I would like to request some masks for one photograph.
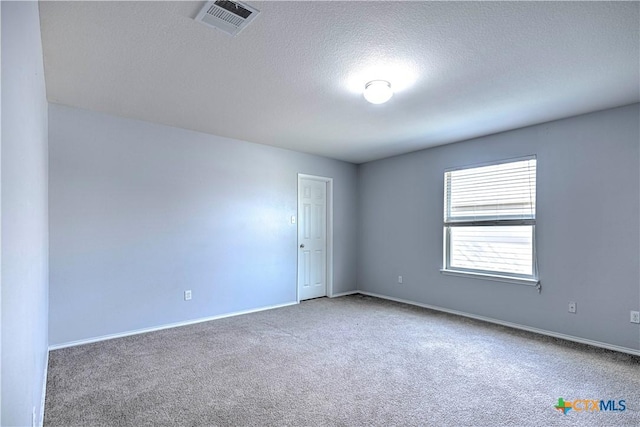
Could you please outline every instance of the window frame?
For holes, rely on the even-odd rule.
[[[452,208],[448,202],[446,190],[447,186],[446,177],[449,172],[472,169],[530,160],[535,160],[536,176],[535,188],[537,193],[537,171],[538,167],[536,154],[526,156],[446,169],[442,175],[444,179],[443,186],[444,191],[443,204],[443,257],[441,273],[447,275],[467,277],[534,286],[539,286],[539,277],[538,272],[536,234],[537,208],[537,194],[533,212],[533,219],[512,218],[482,220],[480,219],[457,220],[447,222],[445,211]],[[468,226],[483,227],[518,226],[521,225],[531,226],[532,240],[532,257],[531,261],[532,275],[506,272],[498,270],[483,270],[458,267],[451,267],[451,228],[456,227],[464,227]]]

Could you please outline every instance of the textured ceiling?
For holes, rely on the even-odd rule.
[[[326,156],[357,163],[639,101],[640,63],[639,2],[246,2],[262,11],[252,24],[234,38],[192,20],[205,2],[40,2],[40,9],[48,100],[52,102]],[[366,82],[375,79],[388,79],[397,92],[386,105],[367,104],[360,93]]]

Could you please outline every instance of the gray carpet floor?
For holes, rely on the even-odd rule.
[[[322,298],[288,307],[54,351],[50,354],[45,413],[45,426],[258,426],[277,425],[300,426],[330,425],[349,426],[495,426],[640,425],[640,358],[442,313],[360,295],[332,299]],[[569,412],[565,415],[553,407],[559,399],[625,399],[627,411]]]

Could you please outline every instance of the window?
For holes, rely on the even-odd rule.
[[[446,171],[444,175],[444,249],[443,272],[469,274],[502,279],[511,279],[533,284],[537,283],[537,271],[535,245],[536,199],[536,158],[532,156],[522,159],[505,161],[488,165]]]

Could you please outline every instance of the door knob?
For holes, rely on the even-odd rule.
[[[300,244],[300,248],[304,248],[306,246],[304,244]]]

